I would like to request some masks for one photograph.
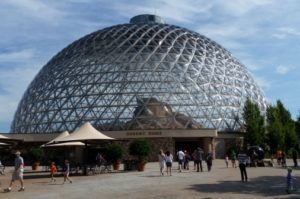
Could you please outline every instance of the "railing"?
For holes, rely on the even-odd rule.
[[[97,174],[108,173],[112,172],[112,164],[108,162],[105,162],[101,164],[88,165],[87,168],[87,175],[93,175]]]

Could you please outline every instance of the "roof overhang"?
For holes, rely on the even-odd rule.
[[[104,134],[116,139],[122,139],[143,138],[161,138],[165,137],[180,138],[193,138],[214,137],[218,137],[218,133],[216,129],[166,129],[162,130],[135,130],[113,131],[102,131]],[[9,133],[3,133],[2,135],[6,136],[10,138],[23,140],[25,142],[48,142],[51,140],[55,139],[61,133],[29,133],[25,134],[25,133],[20,134],[14,133],[13,134]]]

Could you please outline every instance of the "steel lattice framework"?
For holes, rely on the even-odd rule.
[[[247,96],[257,103],[263,112],[266,108],[266,101],[262,92],[245,67],[225,49],[215,42],[200,34],[177,26],[157,23],[129,23],[106,28],[87,35],[71,44],[56,55],[44,66],[31,83],[20,102],[11,127],[11,133],[31,133],[60,132],[65,130],[72,131],[85,121],[90,121],[93,125],[102,130],[125,130],[135,128],[142,129],[143,126],[134,127],[124,124],[138,119],[141,112],[137,112],[138,99],[155,99],[160,102],[167,104],[176,114],[181,113],[194,122],[206,128],[215,128],[219,130],[239,130],[242,123],[243,106]],[[183,124],[182,128],[190,128]]]

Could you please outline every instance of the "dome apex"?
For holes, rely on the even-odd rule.
[[[130,19],[130,23],[139,24],[151,24],[158,23],[163,24],[165,23],[162,17],[155,15],[147,14],[144,14],[135,16],[134,17]]]

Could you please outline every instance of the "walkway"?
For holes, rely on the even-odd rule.
[[[300,198],[300,192],[288,195],[285,192],[285,183],[286,169],[277,166],[273,168],[269,167],[248,168],[249,182],[245,183],[240,182],[240,174],[238,168],[225,168],[225,164],[223,160],[214,160],[212,172],[207,172],[206,166],[203,173],[198,173],[193,170],[185,170],[180,174],[176,169],[178,163],[174,163],[172,176],[159,176],[158,163],[147,163],[145,172],[117,172],[92,176],[76,176],[72,177],[73,183],[62,184],[62,177],[58,178],[56,183],[51,184],[49,178],[25,179],[26,192],[17,192],[18,187],[15,188],[13,192],[7,193],[3,193],[3,188],[8,185],[11,174],[7,172],[5,176],[0,176],[0,198],[11,199],[19,198],[26,199],[83,199],[81,198],[91,199],[95,198],[100,199],[112,198],[133,199],[141,198],[170,199],[190,198],[199,199],[219,198],[224,199],[253,198]],[[300,170],[294,170],[293,175],[300,180]],[[295,184],[300,188],[298,179]],[[288,165],[293,165],[289,159]],[[192,169],[194,165],[190,164]],[[16,183],[17,187],[20,184]]]

